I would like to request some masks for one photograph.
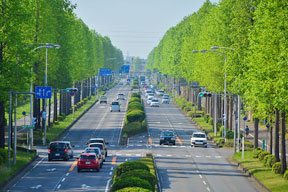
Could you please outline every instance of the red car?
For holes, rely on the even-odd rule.
[[[82,153],[78,159],[77,165],[77,169],[78,173],[81,169],[91,169],[89,170],[93,169],[97,171],[98,173],[100,169],[100,163],[98,158],[96,154],[94,153]]]

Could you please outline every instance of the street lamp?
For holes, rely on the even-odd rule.
[[[58,49],[62,46],[56,44],[50,43],[46,43],[44,44],[40,43],[35,45],[42,45],[32,50],[35,51],[42,48],[46,48],[46,58],[45,75],[44,86],[47,87],[47,70],[48,52],[48,48],[54,48]],[[46,134],[47,130],[46,125],[46,98],[44,98],[44,110],[42,114],[42,117],[44,121],[44,136],[43,143],[45,146],[46,142]]]
[[[224,53],[214,50],[215,49],[219,47],[214,47],[214,49],[212,50],[206,50],[196,51],[192,51],[193,53],[197,53],[199,52],[204,53],[208,51],[209,52],[215,52],[223,55],[225,60],[224,69],[224,112],[223,116],[224,130],[224,137],[226,137],[226,127],[227,115],[227,111],[226,107],[227,105],[226,90],[226,85],[227,87],[226,80],[226,66],[225,68],[226,64],[226,55]]]

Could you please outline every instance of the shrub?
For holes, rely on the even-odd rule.
[[[258,153],[258,158],[259,160],[263,160],[265,156],[270,155],[270,153],[265,151],[262,151],[259,155]]]
[[[280,174],[281,172],[281,162],[278,162],[274,163],[272,167],[272,171],[277,174]]]
[[[133,161],[134,162],[127,162],[123,163],[116,168],[115,170],[115,174],[116,178],[115,179],[120,176],[120,175],[129,171],[135,170],[136,169],[140,169],[145,170],[149,172],[150,172],[150,171],[149,167],[145,164],[141,162],[137,162]]]
[[[204,119],[206,122],[207,124],[210,116],[210,114],[209,113],[208,113],[204,115]]]
[[[138,134],[145,131],[147,129],[144,129],[144,126],[143,128],[141,122],[135,121],[137,122],[133,122],[126,124],[125,125],[123,128],[122,132],[124,133],[122,134],[127,134],[129,138],[130,137],[134,135]]]
[[[211,125],[214,126],[214,119],[213,118],[209,118],[208,122],[210,126]]]
[[[253,152],[253,158],[258,158],[258,155],[262,152],[261,148],[257,147],[259,148],[254,149]]]
[[[288,170],[286,170],[283,176],[284,179],[288,180]]]
[[[129,104],[133,102],[137,102],[141,103],[141,99],[137,97],[134,97],[130,98],[128,105]]]
[[[139,110],[144,111],[144,108],[142,104],[138,102],[131,102],[133,103],[129,103],[127,109],[127,113],[128,113],[134,110]]]
[[[141,99],[141,92],[136,92],[138,93],[132,93],[131,98],[134,97],[139,97],[137,98]]]
[[[141,124],[141,129],[144,130],[144,129],[147,130],[147,124],[146,119],[144,119]]]
[[[194,116],[194,112],[192,111],[188,111],[187,114],[189,117],[193,117]]]
[[[139,187],[150,190],[152,191],[152,187],[148,181],[141,179],[137,177],[127,177],[122,179],[121,179],[117,181],[112,185],[112,190],[110,191],[114,192],[120,189],[122,189],[128,187]]]
[[[2,157],[3,161],[9,160],[8,159],[8,151],[4,149],[0,149],[0,157]]]
[[[234,132],[230,130],[229,129],[226,133],[226,138],[229,139],[233,139],[234,137]]]
[[[119,180],[127,177],[137,177],[141,179],[143,179],[147,181],[151,184],[153,190],[153,192],[155,187],[156,181],[156,180],[155,176],[151,174],[151,173],[146,170],[140,169],[134,169],[136,170],[132,170],[122,174],[120,175],[122,176],[118,177]]]
[[[5,161],[1,155],[0,158],[0,165],[4,164]]]
[[[126,116],[127,122],[129,123],[137,121],[141,122],[145,119],[145,115],[144,111],[140,110],[134,110],[129,112],[128,112]]]
[[[150,192],[151,190],[146,189],[139,187],[128,187],[124,188],[116,191],[119,192]]]
[[[271,155],[266,155],[264,158],[264,166],[271,168],[273,166],[275,158],[274,155],[270,154]]]

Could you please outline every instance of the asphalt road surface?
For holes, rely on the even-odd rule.
[[[152,153],[155,158],[158,169],[159,180],[162,191],[200,191],[219,191],[223,192],[240,191],[250,192],[254,191],[258,191],[255,183],[228,161],[227,158],[232,155],[232,151],[216,148],[210,142],[207,148],[190,148],[190,138],[192,131],[196,130],[189,119],[171,102],[170,104],[161,104],[159,108],[151,108],[145,104],[146,113],[149,129],[148,133],[144,133],[131,138],[127,146],[118,146],[119,138],[124,121],[127,102],[130,95],[130,87],[125,85],[121,86],[118,85],[107,92],[108,102],[109,103],[116,98],[118,93],[124,93],[126,100],[121,101],[121,112],[110,112],[110,106],[105,104],[96,104],[74,125],[63,139],[70,141],[74,146],[74,158],[67,161],[54,161],[48,162],[47,155],[47,149],[42,147],[38,147],[39,158],[24,175],[16,179],[5,190],[18,192],[29,191],[108,191],[108,187],[111,181],[113,172],[116,166],[126,161],[130,161],[146,156],[147,153]],[[99,172],[77,172],[76,158],[86,147],[86,142],[92,137],[104,137],[108,143],[108,156]],[[159,136],[162,129],[172,129],[177,133],[177,139],[176,146],[159,145]]]

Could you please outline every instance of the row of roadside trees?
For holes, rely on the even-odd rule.
[[[4,128],[8,122],[4,115],[8,110],[8,91],[25,92],[30,92],[30,88],[31,80],[34,86],[44,86],[45,66],[46,55],[44,49],[33,50],[42,43],[51,43],[60,45],[61,49],[48,49],[48,85],[56,89],[64,89],[73,86],[73,82],[85,81],[97,74],[99,68],[109,68],[112,70],[118,70],[123,63],[123,56],[121,50],[113,46],[109,38],[102,36],[95,31],[90,29],[81,19],[77,18],[73,11],[77,7],[68,0],[18,0],[14,1],[0,0],[0,99],[0,148],[4,148]],[[34,117],[40,116],[40,101],[34,98]]]
[[[286,134],[285,122],[288,98],[288,65],[287,61],[288,57],[287,52],[288,42],[287,38],[288,32],[287,28],[288,24],[286,17],[288,13],[288,2],[284,0],[275,1],[271,0],[252,1],[248,0],[221,0],[216,5],[207,0],[197,12],[186,17],[177,25],[168,30],[158,45],[150,53],[148,59],[148,68],[152,70],[156,68],[163,73],[175,78],[183,78],[189,82],[194,81],[206,86],[206,90],[216,93],[223,93],[224,85],[224,75],[226,72],[227,88],[228,93],[240,95],[245,105],[245,110],[252,111],[255,124],[255,131],[258,130],[259,119],[265,120],[273,131],[273,147],[275,155],[275,162],[280,162],[279,149],[279,138],[281,138],[281,173],[285,173],[286,165],[285,132]],[[231,48],[218,50],[227,55],[227,62],[225,66],[223,55],[210,51],[203,53],[199,52],[195,54],[191,51],[210,50],[212,46]],[[270,146],[272,143],[272,131],[271,131],[270,139],[271,137]],[[279,137],[280,127],[281,125],[281,137]],[[272,153],[272,147],[270,147],[270,153]]]

